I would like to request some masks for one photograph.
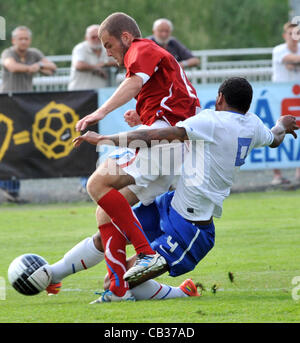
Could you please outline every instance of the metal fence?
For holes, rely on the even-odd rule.
[[[250,48],[246,49],[227,49],[205,50],[197,50],[193,51],[194,55],[200,58],[200,64],[198,68],[191,68],[186,70],[187,76],[193,84],[220,83],[226,78],[233,76],[241,76],[245,77],[250,81],[270,81],[272,74],[272,48]],[[48,56],[47,58],[55,63],[58,67],[54,76],[46,76],[38,75],[33,78],[34,91],[53,91],[66,90],[70,79],[71,55],[61,55],[56,56]],[[110,68],[110,86],[116,86],[124,79],[125,73],[115,68]]]

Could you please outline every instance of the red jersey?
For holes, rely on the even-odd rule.
[[[186,76],[183,70],[172,55],[152,41],[147,39],[134,39],[124,58],[124,63],[127,72],[125,77],[129,77],[135,74],[142,77],[143,81],[143,86],[136,98],[136,110],[140,117],[141,121],[144,125],[150,125],[158,119],[162,119],[167,121],[172,125],[196,114],[197,109],[200,105],[196,91]]]

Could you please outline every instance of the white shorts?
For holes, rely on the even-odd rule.
[[[128,174],[132,176],[135,180],[135,184],[128,187],[144,205],[148,205],[154,201],[156,197],[168,191],[171,185],[175,184],[180,175],[183,162],[183,158],[186,147],[184,143],[171,143],[169,144],[164,144],[156,145],[151,148],[142,148],[138,149],[122,148],[116,150],[109,155],[109,158],[116,160],[117,164]],[[153,129],[171,127],[168,123],[162,120],[158,120],[150,126],[143,125],[137,129]]]

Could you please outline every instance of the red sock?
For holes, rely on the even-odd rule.
[[[109,290],[111,291],[116,295],[121,297],[125,294],[128,289],[128,283],[123,280],[124,273],[126,272],[126,239],[116,228],[111,222],[106,224],[99,226],[100,233],[105,253],[105,259],[108,272],[110,280],[110,285]]]
[[[133,245],[135,249],[137,254],[142,253],[147,255],[151,254],[155,254],[150,245],[147,239],[140,223],[134,214],[129,204],[122,194],[113,188],[112,190],[107,193],[98,201],[98,205],[109,215],[112,221],[119,229],[128,239]]]

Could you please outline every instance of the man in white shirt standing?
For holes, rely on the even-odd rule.
[[[112,66],[117,66],[114,60],[107,56],[106,50],[103,47],[98,37],[98,33],[99,25],[92,25],[86,28],[85,40],[75,46],[72,52],[72,59],[70,81],[68,86],[68,90],[74,90],[97,89],[109,86],[109,81],[108,74],[105,68]]]
[[[300,36],[298,30],[299,30],[299,26],[288,21],[283,27],[283,36],[285,43],[278,45],[273,49],[272,58],[272,63],[273,73],[272,78],[273,82],[300,82],[300,47],[299,38]],[[283,177],[280,169],[274,169],[274,173],[272,182],[272,185],[278,185],[283,184],[290,183],[290,181]],[[296,181],[300,182],[300,168],[296,168],[296,176],[295,174]]]

